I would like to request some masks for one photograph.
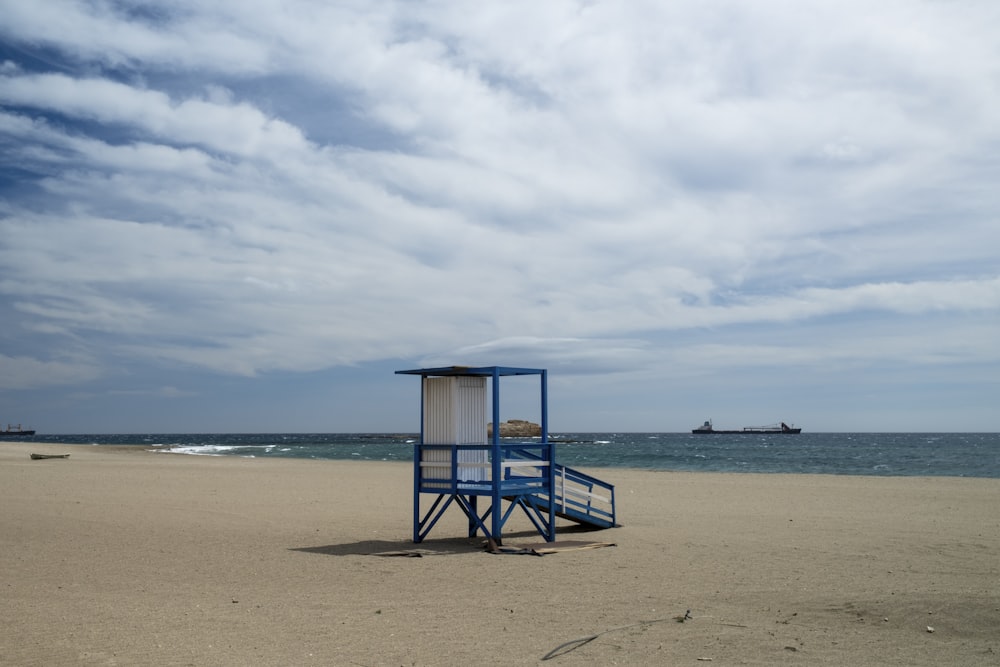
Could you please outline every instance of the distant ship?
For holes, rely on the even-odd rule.
[[[35,435],[35,430],[23,430],[20,424],[13,428],[9,423],[5,430],[0,430],[0,438],[7,437],[5,438],[10,438]]]
[[[707,419],[701,427],[692,429],[692,434],[800,434],[802,429],[791,426],[782,421],[780,425],[776,425],[753,427],[747,427],[737,430],[715,430],[711,421]]]

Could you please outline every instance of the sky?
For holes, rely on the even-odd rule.
[[[0,425],[21,423],[42,433],[413,432],[419,428],[419,380],[395,370],[457,365],[546,368],[551,431],[685,431],[710,418],[722,429],[787,421],[810,431],[999,431],[1000,419],[1000,4],[993,0],[674,0],[510,2],[247,0],[0,0]],[[538,418],[538,379],[512,378],[501,384],[502,418]]]

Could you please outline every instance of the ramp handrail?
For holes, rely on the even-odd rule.
[[[616,526],[615,498],[614,485],[582,472],[556,463],[554,467],[555,486],[552,493],[557,513],[580,522],[591,523],[604,526]],[[529,460],[537,460],[541,457],[529,450],[511,446],[507,451],[508,457]],[[549,502],[544,493],[538,493],[538,499],[544,502]]]
[[[614,486],[599,479],[576,470],[557,464],[555,469],[556,487],[553,494],[557,512],[569,515],[576,514],[616,525],[615,510]]]

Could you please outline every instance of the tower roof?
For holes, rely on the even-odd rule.
[[[466,366],[450,366],[444,367],[394,371],[397,374],[428,376],[490,376],[541,375],[546,369],[539,369],[499,366],[470,367]]]

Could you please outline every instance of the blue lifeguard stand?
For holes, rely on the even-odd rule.
[[[474,537],[480,529],[486,537],[501,545],[503,527],[516,508],[520,507],[546,541],[555,541],[555,520],[557,516],[596,528],[606,528],[615,526],[614,486],[555,463],[555,448],[548,435],[547,370],[497,366],[479,367],[451,366],[447,367],[395,371],[403,375],[419,375],[421,379],[421,436],[414,446],[413,542],[421,543],[450,505],[455,504],[468,516],[469,537]],[[540,383],[541,434],[537,440],[516,442],[500,438],[500,377],[538,375]],[[487,436],[487,381],[491,382],[493,435]],[[435,495],[425,513],[421,508],[421,494]],[[488,497],[491,505],[480,515],[478,506],[479,497]],[[510,503],[504,510],[502,500]]]

